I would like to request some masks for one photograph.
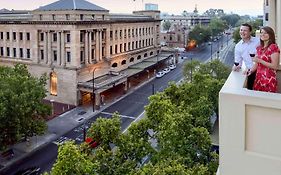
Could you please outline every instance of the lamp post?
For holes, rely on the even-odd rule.
[[[92,89],[92,96],[93,108],[93,112],[95,112],[95,70],[98,68],[94,68],[93,71],[93,75],[92,73],[93,78],[92,83],[93,88]]]

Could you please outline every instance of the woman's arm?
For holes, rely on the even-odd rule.
[[[257,63],[260,63],[265,66],[272,69],[277,70],[279,68],[280,54],[276,52],[272,54],[271,57],[272,62],[270,63],[265,61],[260,58],[257,57],[253,58],[253,61]]]

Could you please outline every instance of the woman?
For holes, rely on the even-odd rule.
[[[252,59],[256,63],[251,71],[252,72],[257,71],[256,74],[256,80],[255,78],[253,89],[259,91],[272,92],[276,93],[277,91],[277,83],[276,70],[277,70],[279,66],[279,62],[280,50],[277,45],[275,41],[275,35],[273,29],[267,26],[261,29],[260,42],[261,42],[260,46],[257,47],[257,56]]]

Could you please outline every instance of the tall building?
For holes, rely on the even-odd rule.
[[[248,90],[244,86],[247,80],[245,75],[241,72],[232,72],[220,92],[219,105],[219,139],[220,149],[219,170],[217,174],[224,175],[276,175],[280,175],[281,171],[281,141],[280,137],[281,129],[281,71],[277,69],[278,93],[272,93]],[[276,31],[277,43],[281,47],[281,2],[278,0],[264,0],[265,20],[264,25],[270,26]]]
[[[0,65],[12,66],[16,63],[22,63],[27,65],[30,72],[34,75],[39,76],[46,73],[49,79],[47,86],[48,93],[46,99],[68,104],[77,105],[94,97],[95,104],[100,105],[101,93],[115,86],[122,86],[125,92],[130,86],[130,77],[138,73],[155,64],[160,60],[160,43],[159,39],[160,29],[160,11],[136,11],[129,15],[119,15],[110,14],[108,10],[84,0],[60,0],[29,12],[25,11],[10,12],[4,11],[0,12]]]

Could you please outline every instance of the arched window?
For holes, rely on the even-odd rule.
[[[141,59],[141,55],[138,55],[137,60]]]
[[[147,57],[147,53],[145,53],[144,56],[144,58]]]
[[[130,62],[133,62],[134,61],[134,57],[131,57],[130,60]]]
[[[50,93],[51,95],[55,95],[56,97],[57,93],[57,74],[54,72],[53,71],[50,75]]]
[[[126,60],[123,60],[121,63],[121,65],[125,65],[126,64]]]
[[[150,52],[150,56],[153,55],[153,52]]]
[[[117,63],[113,63],[112,66],[113,67],[117,67]]]

